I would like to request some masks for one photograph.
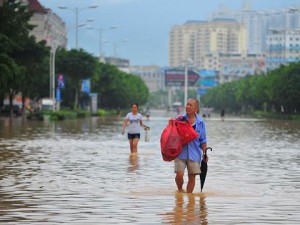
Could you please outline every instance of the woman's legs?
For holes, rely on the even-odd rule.
[[[139,138],[135,138],[133,139],[129,139],[130,149],[131,153],[137,153],[137,147],[139,140]]]
[[[130,152],[133,153],[133,139],[129,139],[130,148]]]
[[[139,140],[139,138],[134,138],[133,141],[133,149],[132,147],[133,153],[137,153],[137,148]]]

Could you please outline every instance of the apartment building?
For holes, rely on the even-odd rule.
[[[130,66],[129,69],[129,73],[133,74],[140,77],[140,78],[144,80],[145,83],[148,88],[150,93],[153,92],[160,90],[164,90],[165,88],[165,70],[162,68],[158,66],[152,65],[148,66]]]
[[[284,65],[293,62],[300,61],[300,28],[298,29],[288,29],[278,30],[274,29],[270,30],[267,36],[267,40],[266,45],[267,43],[266,61],[268,70],[271,70],[277,68],[281,65]]]
[[[216,19],[212,21],[189,21],[182,25],[173,26],[169,35],[169,65],[172,67],[182,67],[187,60],[193,61],[193,66],[198,69],[205,69],[220,70],[221,66],[220,62],[219,53],[245,53],[247,48],[246,30],[243,25],[232,19]]]
[[[29,23],[35,26],[29,34],[35,37],[37,41],[45,40],[47,45],[52,48],[63,47],[65,48],[67,45],[67,31],[65,22],[56,14],[50,9],[46,8],[40,4],[39,0],[0,0],[0,7],[4,2],[8,2],[12,4],[17,2],[21,3],[28,7],[29,12],[30,11],[34,13],[29,22]]]
[[[66,48],[67,44],[67,31],[65,22],[56,14],[50,9],[46,8],[40,4],[39,0],[22,0],[23,3],[28,6],[28,9],[33,12],[33,15],[29,22],[36,27],[29,34],[35,36],[37,41],[45,40],[48,46],[55,48],[59,46]]]
[[[266,68],[265,55],[261,54],[228,54],[224,55],[220,55],[221,64],[222,66],[219,75],[219,83],[222,83],[231,81],[239,79],[248,75],[260,75],[265,73],[266,72]]]
[[[220,18],[234,19],[240,23],[244,24],[246,28],[247,32],[247,53],[253,54],[261,53],[265,53],[267,50],[266,36],[268,35],[270,29],[296,29],[300,28],[300,5],[298,6],[277,9],[263,10],[252,10],[251,6],[250,1],[244,1],[241,9],[233,10],[228,8],[223,5],[220,5],[219,9],[209,15],[209,20]]]

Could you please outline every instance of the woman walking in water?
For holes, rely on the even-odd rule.
[[[143,126],[142,119],[142,113],[141,115],[138,111],[138,103],[134,103],[131,105],[132,111],[128,113],[127,114],[124,120],[123,125],[122,131],[122,135],[124,135],[126,127],[127,127],[128,124],[128,138],[130,146],[130,150],[131,154],[136,154],[137,152],[137,147],[140,137],[140,127]]]

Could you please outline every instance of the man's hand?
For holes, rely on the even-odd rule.
[[[207,164],[209,157],[205,154],[203,158],[203,159]]]

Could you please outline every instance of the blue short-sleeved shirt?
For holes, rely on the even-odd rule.
[[[184,159],[183,160],[189,159],[193,161],[201,162],[202,158],[202,151],[200,145],[207,142],[206,136],[206,132],[205,123],[203,119],[198,115],[196,113],[196,121],[195,125],[196,127],[195,129],[198,134],[198,138],[195,139],[187,144],[188,145],[183,146],[181,154],[177,157],[180,159]],[[183,117],[187,117],[186,113]]]

